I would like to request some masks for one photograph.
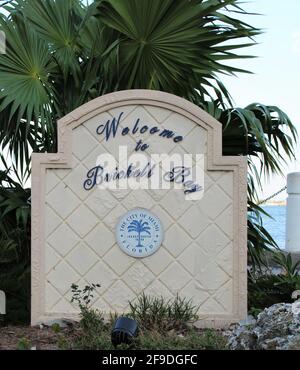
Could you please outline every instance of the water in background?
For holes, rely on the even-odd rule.
[[[266,206],[262,207],[267,213],[273,217],[273,219],[265,216],[263,214],[263,225],[265,228],[277,243],[278,245],[281,249],[285,249],[285,230],[286,210],[286,206]]]

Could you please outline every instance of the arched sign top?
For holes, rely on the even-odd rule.
[[[79,124],[103,111],[103,108],[107,110],[126,105],[139,104],[145,104],[161,107],[165,107],[173,109],[176,111],[179,109],[186,112],[189,116],[194,115],[196,118],[201,120],[204,124],[209,126],[213,129],[219,131],[221,128],[221,124],[215,119],[202,109],[194,104],[182,98],[172,94],[160,91],[140,89],[135,89],[131,90],[127,90],[110,93],[100,97],[96,98],[89,102],[74,110],[58,121],[59,123],[68,124],[75,121]]]
[[[222,157],[222,125],[214,118],[202,109],[194,104],[180,97],[167,93],[159,91],[138,89],[139,90],[128,90],[111,93],[95,99],[76,109],[58,121],[58,152],[67,154],[70,148],[69,143],[66,147],[65,143],[69,141],[69,127],[73,129],[79,126],[84,122],[108,110],[130,105],[148,105],[167,109],[178,113],[188,118],[211,133],[208,138],[208,145],[211,149],[208,154],[208,161],[215,164],[219,163],[224,165],[229,164],[242,164],[246,161],[240,157]],[[213,155],[214,159],[210,157]]]

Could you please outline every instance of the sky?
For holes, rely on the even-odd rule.
[[[244,49],[244,53],[259,56],[255,59],[243,59],[230,64],[253,72],[255,74],[240,74],[236,77],[222,76],[222,80],[232,95],[236,106],[244,107],[251,103],[258,102],[267,105],[276,105],[287,113],[298,130],[300,135],[300,94],[298,90],[300,86],[300,74],[299,70],[300,64],[300,0],[250,0],[241,5],[247,11],[262,14],[258,16],[239,16],[248,23],[264,30],[264,34],[256,37],[258,44],[248,49]],[[263,199],[276,192],[286,184],[286,177],[273,176],[269,179],[263,179],[263,192],[259,197]],[[285,175],[290,172],[300,171],[300,145],[297,149],[297,160],[289,163],[282,169]],[[279,195],[275,200],[283,200],[287,197],[285,192]]]
[[[240,17],[250,24],[264,30],[264,34],[255,37],[258,45],[245,49],[245,53],[258,56],[254,59],[244,59],[233,64],[253,72],[253,75],[240,74],[236,77],[226,77],[222,79],[234,99],[236,106],[244,107],[251,103],[258,102],[267,105],[276,105],[288,115],[298,130],[300,136],[300,62],[300,0],[253,0],[241,5],[246,11],[263,14],[259,16]],[[276,192],[285,185],[286,179],[279,176],[273,176],[268,180],[263,178],[264,188],[261,198],[263,199]],[[297,161],[290,162],[283,169],[285,175],[290,172],[300,171],[300,147],[298,144],[297,153]],[[282,200],[286,198],[286,193],[281,193],[275,200]]]

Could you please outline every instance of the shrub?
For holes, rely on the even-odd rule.
[[[276,251],[272,253],[271,259],[275,262],[276,266],[281,269],[281,273],[277,275],[274,274],[269,270],[263,273],[249,274],[248,279],[248,304],[249,312],[256,315],[265,308],[277,303],[293,303],[292,293],[300,288],[300,276],[298,271],[299,263],[293,263],[290,254],[286,255],[284,253]]]
[[[86,285],[83,289],[79,289],[78,285],[73,284],[71,287],[73,295],[72,296],[71,302],[76,302],[80,309],[80,314],[81,318],[80,323],[80,327],[82,330],[82,335],[78,336],[77,346],[87,349],[99,348],[99,345],[103,346],[104,344],[101,340],[101,334],[104,329],[104,321],[102,313],[99,310],[93,309],[90,306],[91,301],[94,296],[94,291],[101,285],[97,284]]]
[[[17,346],[17,350],[29,350],[31,347],[31,343],[28,339],[24,338],[21,338],[18,343]]]
[[[256,316],[259,312],[272,305],[278,303],[283,303],[281,302],[289,303],[293,302],[291,297],[293,292],[295,289],[295,285],[287,282],[285,283],[281,282],[282,276],[270,275],[265,275],[255,278],[250,278],[248,284],[248,302],[249,312]]]
[[[30,197],[30,189],[25,189],[11,178],[8,171],[0,171],[0,289],[6,293],[7,303],[7,314],[4,321],[16,324],[27,323],[30,317],[30,205],[29,201]]]
[[[158,298],[149,296],[143,294],[137,298],[136,302],[129,302],[130,307],[130,311],[129,315],[133,318],[138,321],[139,325],[142,329],[151,330],[164,331],[172,329],[176,329],[178,330],[186,328],[188,324],[197,320],[197,314],[198,308],[192,305],[192,301],[178,296],[173,300],[166,300],[162,297]]]

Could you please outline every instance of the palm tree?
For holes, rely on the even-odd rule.
[[[143,245],[141,245],[141,234],[144,233],[151,235],[150,230],[150,228],[148,222],[140,220],[141,221],[133,220],[128,227],[128,232],[137,232],[138,234],[138,243],[137,248],[139,247],[143,247]]]
[[[56,151],[56,120],[87,101],[112,91],[134,88],[146,88],[166,91],[186,98],[196,103],[210,99],[210,89],[222,104],[229,100],[229,94],[216,74],[221,73],[233,74],[239,70],[221,62],[245,56],[237,56],[233,51],[253,43],[231,44],[230,40],[249,38],[260,32],[256,29],[231,17],[225,7],[232,6],[235,10],[237,0],[192,0],[188,1],[166,0],[152,0],[94,1],[87,7],[86,1],[74,0],[15,0],[6,6],[7,16],[0,14],[0,29],[6,33],[7,53],[0,56],[0,141],[2,149],[8,149],[19,171],[24,177],[29,175],[30,151]]]
[[[0,289],[6,293],[7,301],[7,311],[6,320],[14,323],[21,324],[29,318],[30,312],[30,223],[30,217],[31,211],[29,202],[30,196],[30,189],[23,189],[21,185],[10,177],[7,170],[5,171],[0,171]]]
[[[30,174],[30,154],[32,150],[37,152],[56,151],[56,120],[85,102],[109,92],[123,89],[144,88],[166,91],[185,98],[205,109],[223,124],[224,155],[247,155],[249,162],[249,251],[259,262],[262,250],[274,243],[262,226],[260,218],[261,210],[256,204],[255,178],[259,186],[261,173],[280,172],[280,161],[286,157],[293,157],[296,134],[294,127],[284,112],[276,107],[254,104],[244,108],[234,108],[229,93],[219,76],[243,71],[230,66],[229,61],[252,56],[237,54],[236,50],[256,44],[253,38],[261,31],[234,17],[236,12],[247,14],[239,5],[239,0],[121,0],[96,0],[88,2],[79,0],[13,0],[5,6],[6,14],[0,14],[0,29],[6,33],[7,53],[0,56],[0,151],[9,153],[15,170],[23,182]],[[260,169],[254,165],[253,158],[260,158]]]

